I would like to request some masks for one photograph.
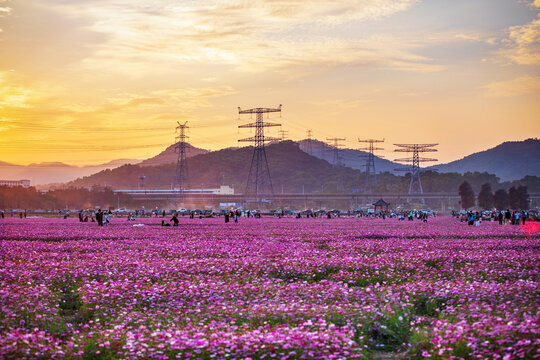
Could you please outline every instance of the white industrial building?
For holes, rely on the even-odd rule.
[[[22,180],[0,180],[0,186],[16,187],[19,186],[25,187],[25,188],[30,186],[30,180],[24,179]]]

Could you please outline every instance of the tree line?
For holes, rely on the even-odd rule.
[[[123,194],[121,199],[113,192],[111,188],[105,187],[94,186],[89,189],[72,187],[61,189],[56,189],[44,192],[36,190],[34,187],[14,187],[0,186],[0,209],[14,208],[19,209],[64,209],[62,208],[76,209],[91,208],[97,206],[104,208],[116,208],[120,200],[123,207],[131,205],[131,198]]]
[[[508,190],[502,189],[498,189],[494,193],[490,184],[491,183],[484,183],[481,187],[477,197],[471,185],[467,181],[463,181],[458,189],[461,200],[462,208],[467,209],[474,207],[477,203],[480,208],[487,210],[496,209],[500,210],[504,209],[525,210],[529,208],[530,204],[530,199],[527,187],[523,185],[510,187]]]

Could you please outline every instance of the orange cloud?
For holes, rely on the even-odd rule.
[[[522,26],[514,26],[509,29],[509,37],[507,41],[507,48],[502,51],[503,55],[505,56],[515,63],[523,65],[540,65],[540,17],[527,24]]]
[[[486,91],[486,96],[495,98],[506,97],[511,97],[524,95],[540,91],[540,76],[525,76],[506,81],[493,82],[483,87]]]

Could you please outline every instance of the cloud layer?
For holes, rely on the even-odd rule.
[[[342,136],[338,133],[370,132],[369,137],[411,137],[407,141],[422,141],[425,136],[441,142],[462,141],[456,126],[446,129],[445,117],[466,123],[471,117],[489,123],[517,113],[532,124],[539,109],[529,98],[539,93],[538,82],[540,59],[538,1],[474,0],[434,1],[404,0],[253,0],[157,0],[153,1],[131,0],[35,0],[13,1],[0,0],[0,150],[6,159],[16,162],[33,162],[22,149],[32,147],[42,156],[75,163],[79,157],[52,150],[70,148],[89,140],[96,149],[116,148],[108,155],[103,150],[99,158],[88,158],[83,161],[103,162],[115,157],[145,157],[159,151],[159,145],[173,142],[175,120],[190,120],[196,145],[213,148],[235,145],[238,136],[235,107],[285,105],[284,115],[294,139],[303,137],[308,126],[324,137]],[[511,129],[490,139],[501,139],[505,136],[522,137],[521,133]],[[502,97],[513,103],[505,108],[495,100]],[[438,130],[426,128],[423,123],[436,121]],[[414,127],[423,129],[420,133],[408,131]],[[329,125],[328,117],[339,120]],[[150,151],[145,144],[155,144]],[[347,146],[356,146],[353,139]]]

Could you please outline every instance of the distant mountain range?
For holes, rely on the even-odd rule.
[[[342,164],[351,168],[365,171],[365,163],[368,153],[364,151],[352,149],[340,149],[339,152]],[[332,164],[334,160],[334,147],[326,144],[326,143],[316,140],[311,140],[311,155],[324,160]],[[387,172],[398,174],[395,170],[396,168],[403,167],[403,165],[376,156],[374,160],[375,164],[376,173]],[[300,148],[307,153],[309,149],[309,140],[305,139],[300,141],[299,140]]]
[[[493,148],[473,154],[452,162],[429,167],[425,169],[435,169],[440,172],[445,173],[455,172],[462,174],[469,172],[486,172],[497,175],[502,181],[509,181],[521,179],[527,175],[540,176],[540,139],[528,139],[523,141],[505,142]],[[340,155],[345,166],[365,171],[365,160],[367,153],[363,151],[351,149],[340,149]],[[334,147],[316,140],[311,140],[312,155],[332,163]],[[375,166],[377,173],[388,172],[400,174],[394,170],[404,165],[377,157],[375,157]],[[301,150],[308,151],[308,140],[299,141]]]
[[[178,155],[175,151],[175,143],[157,155],[151,158],[145,160],[131,159],[118,159],[103,164],[84,166],[75,166],[57,162],[33,163],[25,166],[12,164],[0,161],[0,179],[9,180],[17,180],[26,179],[30,180],[33,186],[54,185],[59,185],[87,176],[109,169],[110,170],[128,164],[138,164],[142,166],[153,166],[176,162]],[[197,148],[188,144],[186,150],[186,156],[189,157],[201,154],[207,153],[208,150]]]
[[[441,173],[487,172],[496,175],[503,181],[509,181],[521,179],[527,175],[540,176],[540,139],[529,139],[524,141],[506,142],[495,147],[446,164],[441,164],[434,167]],[[137,172],[150,173],[139,169],[146,167],[158,167],[176,162],[178,155],[173,144],[157,155],[145,160],[121,159],[112,161],[105,164],[79,167],[56,162],[35,164],[24,166],[0,162],[0,168],[1,178],[10,180],[29,179],[33,185],[71,182],[72,185],[86,185],[98,178],[102,179],[103,174],[98,175],[105,170],[111,170],[129,164],[134,165],[139,164]],[[218,176],[211,170],[209,165],[222,167],[221,164],[226,164],[231,169],[243,169],[249,165],[251,148],[230,148],[212,152],[187,144],[187,157],[193,159],[190,171],[200,174],[202,178],[209,179],[213,176]],[[355,170],[365,171],[365,160],[366,152],[352,149],[341,149],[340,154],[344,166]],[[311,147],[311,155],[329,165],[333,162],[333,148],[320,141],[312,140]],[[395,169],[403,165],[375,156],[375,165],[377,173],[388,172],[396,175]],[[117,178],[108,180],[104,180],[95,183],[103,183],[117,187],[115,181],[119,181],[127,186],[131,183]],[[308,140],[298,141],[297,149],[308,152]],[[159,183],[165,187],[170,187],[170,176],[165,183]],[[329,171],[328,176],[335,170],[330,166],[324,170]],[[222,171],[224,175],[230,172],[223,167]],[[269,155],[269,162],[277,161]],[[220,183],[214,178],[211,183]],[[209,172],[208,176],[203,175],[204,171]],[[226,153],[228,157],[219,157]],[[72,181],[80,177],[81,181]],[[229,174],[233,177],[239,174]],[[240,161],[240,165],[233,162]],[[89,176],[95,174],[99,177]]]
[[[505,142],[493,148],[467,156],[461,159],[449,163],[434,166],[439,172],[453,172],[462,173],[478,171],[481,172],[486,172],[497,175],[502,181],[508,181],[520,179],[527,175],[540,176],[540,139],[528,139],[524,141]]]
[[[325,161],[312,156],[300,150],[297,144],[291,141],[281,143],[271,144],[266,148],[275,191],[279,192],[283,186],[284,191],[301,191],[303,186],[305,191],[315,191],[321,189],[321,184],[330,179],[337,179],[339,173],[351,180],[358,179],[359,171],[344,167],[335,172],[332,165]],[[210,188],[222,185],[229,185],[241,192],[244,188],[249,171],[253,148],[249,147],[242,148],[232,148],[209,152],[189,158],[187,162],[188,182],[188,188]],[[139,176],[146,175],[146,187],[151,188],[171,188],[174,177],[175,163],[167,163],[156,166],[148,167],[137,165],[126,165],[113,170],[107,170],[73,181],[67,185],[78,187],[90,187],[96,184],[114,184],[114,188],[137,188]]]
[[[269,144],[266,149],[268,161],[275,193],[291,193],[340,192],[363,191],[365,176],[363,171],[345,166],[334,166],[327,161],[308,154],[301,150],[298,143],[291,141],[284,141],[277,143]],[[224,185],[232,186],[238,193],[244,193],[253,152],[253,147],[232,148],[204,153],[187,159],[187,189],[214,188]],[[102,186],[106,185],[116,189],[137,189],[140,175],[146,176],[145,187],[151,189],[172,189],[175,175],[175,164],[171,162],[155,166],[125,165],[112,170],[107,170],[70,182],[66,186],[83,187]],[[422,177],[423,191],[456,191],[461,183],[466,179],[477,192],[482,184],[489,182],[494,190],[517,185],[526,185],[533,191],[540,189],[540,178],[531,176],[514,183],[501,183],[494,174],[474,172],[462,175],[457,173],[440,173],[426,170]],[[389,172],[385,172],[378,175],[378,184],[374,190],[384,192],[406,192],[409,184],[409,176],[397,176]]]
[[[140,160],[130,159],[117,159],[104,164],[85,166],[74,166],[58,162],[49,162],[32,164],[25,166],[12,164],[4,162],[0,162],[0,178],[3,180],[16,180],[27,179],[31,181],[31,185],[53,184],[56,183],[60,184],[107,169],[112,169],[130,163],[135,164],[140,162]]]

